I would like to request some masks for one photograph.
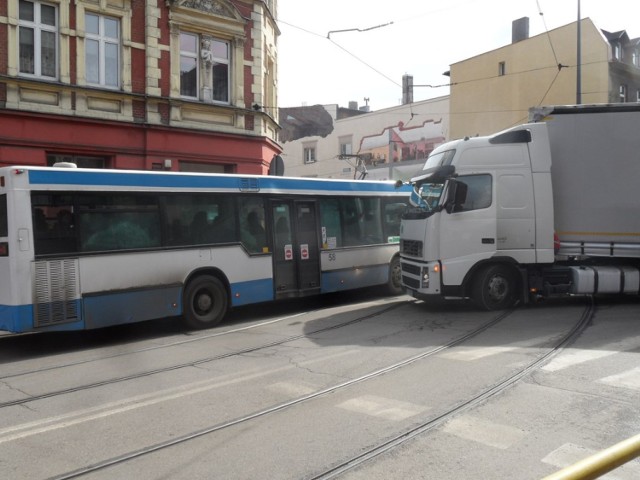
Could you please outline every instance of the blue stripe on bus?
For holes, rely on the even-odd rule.
[[[87,296],[83,298],[85,323],[87,329],[100,328],[174,316],[181,314],[181,305],[182,289],[180,285],[146,289]]]
[[[388,265],[375,265],[373,266],[363,267],[355,269],[348,269],[322,272],[321,281],[321,293],[335,292],[373,286],[386,284],[388,280],[389,270]]]
[[[19,332],[32,330],[33,326],[33,307],[30,305],[12,306],[6,305],[0,305],[0,330],[12,332]]]
[[[33,323],[34,313],[34,309],[32,305],[9,306],[5,305],[0,305],[0,330],[18,333],[36,331],[40,332],[57,331],[72,331],[84,329],[84,323],[81,319],[76,321],[57,324],[53,324],[48,326],[35,328]]]
[[[255,280],[243,282],[237,282],[231,285],[231,302],[232,306],[239,306],[270,301],[274,300],[274,286],[273,281],[270,277],[266,279]]]
[[[252,187],[256,185],[258,189],[307,190],[312,192],[323,191],[385,192],[392,193],[408,192],[410,189],[406,186],[397,190],[392,183],[377,182],[322,180],[313,180],[301,178],[286,178],[270,176],[255,176],[197,175],[161,174],[119,171],[120,172],[71,170],[66,171],[52,170],[28,170],[30,185],[71,185],[94,186],[162,188],[216,188],[254,191]],[[249,180],[251,187],[247,187],[246,181]]]

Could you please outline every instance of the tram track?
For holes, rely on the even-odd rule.
[[[93,363],[99,361],[113,359],[130,355],[164,349],[198,342],[214,338],[232,334],[239,333],[266,326],[292,320],[310,313],[318,313],[334,307],[328,307],[330,308],[298,313],[249,325],[221,331],[217,330],[212,333],[201,334],[203,331],[196,331],[199,335],[168,343],[130,350],[126,351],[72,362],[62,363],[32,370],[16,372],[9,374],[0,374],[0,381],[16,377],[37,373],[41,373],[58,369],[65,368]],[[35,334],[30,333],[26,334],[16,334],[15,338]],[[10,341],[12,337],[6,337],[4,341]],[[358,318],[351,321],[357,323],[360,319]],[[191,335],[195,332],[189,332],[184,335]],[[319,332],[311,332],[314,334]]]
[[[518,371],[476,395],[412,428],[365,451],[324,471],[307,478],[307,480],[328,480],[336,478],[362,465],[415,438],[436,428],[452,418],[484,402],[491,397],[502,392],[549,361],[561,351],[576,340],[591,322],[596,310],[593,297],[589,297],[589,302],[580,319],[566,335],[554,346],[549,351]]]
[[[219,423],[158,443],[105,460],[85,467],[52,477],[48,480],[64,480],[76,478],[101,470],[110,468],[165,449],[181,445],[193,440],[282,411],[313,400],[376,378],[420,361],[462,344],[475,337],[501,322],[512,314],[514,310],[507,310],[500,313],[476,328],[442,345],[427,350],[394,363],[354,378],[299,397],[289,401],[267,407],[257,411]]]
[[[301,334],[293,335],[277,340],[246,348],[163,367],[144,371],[129,375],[125,375],[77,386],[4,402],[0,402],[0,409],[82,391],[169,372],[247,354],[274,347],[298,340],[311,337],[318,334],[342,328],[365,321],[396,309],[413,302],[412,299],[408,301],[391,305],[378,311],[349,320]],[[275,323],[285,319],[277,319],[246,327],[200,336],[195,339],[183,340],[169,344],[97,358],[48,367],[4,376],[0,376],[0,382],[13,378],[56,370],[103,360],[126,356],[142,352],[177,346],[195,341],[203,340],[228,334],[237,333],[245,330]],[[284,317],[288,320],[293,317]]]

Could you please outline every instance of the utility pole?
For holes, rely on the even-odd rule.
[[[581,19],[580,4],[580,0],[578,0],[578,7],[577,30],[577,71],[576,86],[576,104],[582,104],[581,95]]]

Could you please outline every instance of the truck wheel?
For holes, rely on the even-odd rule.
[[[475,304],[480,308],[487,311],[494,310],[499,310],[511,307],[515,303],[516,297],[516,278],[512,270],[503,265],[491,265],[479,271],[474,278],[472,288],[471,297]]]
[[[209,328],[215,326],[222,320],[226,313],[228,308],[228,301],[227,292],[223,284],[218,278],[208,275],[204,275],[197,277],[188,283],[183,295],[183,316],[184,322],[189,328],[198,329]]]
[[[395,256],[390,263],[389,268],[389,278],[386,286],[386,290],[387,294],[397,296],[395,295],[400,295],[403,293],[402,282],[402,274],[400,260],[399,256]]]

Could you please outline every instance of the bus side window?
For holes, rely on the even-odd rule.
[[[362,232],[361,244],[376,244],[383,243],[382,238],[382,230],[380,204],[380,199],[376,198],[362,198],[360,201],[362,211],[361,220],[361,234]]]
[[[246,248],[252,253],[262,253],[268,248],[266,234],[264,226],[265,212],[263,198],[242,198],[240,201],[240,213],[241,239]]]
[[[32,197],[32,214],[35,255],[68,253],[77,251],[76,232],[73,213],[72,198],[67,194],[48,194],[34,193]]]
[[[361,225],[360,218],[361,214],[357,198],[344,198],[341,203],[342,205],[342,211],[344,242],[344,246],[356,246],[362,244],[361,237]]]
[[[323,238],[323,243],[322,248],[334,248],[343,246],[342,231],[340,221],[340,204],[338,199],[324,199],[324,198],[319,201],[321,218],[321,224],[324,228],[326,233],[326,238]]]
[[[45,233],[49,231],[48,223],[43,209],[38,207],[33,209],[33,227],[36,234],[40,235]]]
[[[207,214],[204,210],[200,210],[195,213],[191,221],[189,229],[190,237],[194,243],[199,244],[208,243],[211,227],[208,220]]]
[[[401,216],[406,207],[406,203],[401,203],[394,199],[393,200],[387,201],[384,206],[384,221],[385,235],[388,243],[390,238],[399,237],[400,231]]]
[[[8,222],[7,199],[7,195],[3,194],[4,195],[0,195],[0,237],[4,237],[8,236]]]
[[[81,204],[78,218],[81,235],[81,251],[99,251],[122,250],[159,247],[161,243],[160,232],[160,218],[157,197],[148,195],[136,194],[125,195],[113,194],[104,194],[100,195],[88,195],[80,199]]]
[[[167,235],[166,245],[177,246],[188,246],[210,244],[230,243],[237,241],[236,223],[236,205],[235,198],[229,195],[213,194],[200,194],[196,195],[184,195],[168,196],[163,199],[164,208],[165,228]]]

